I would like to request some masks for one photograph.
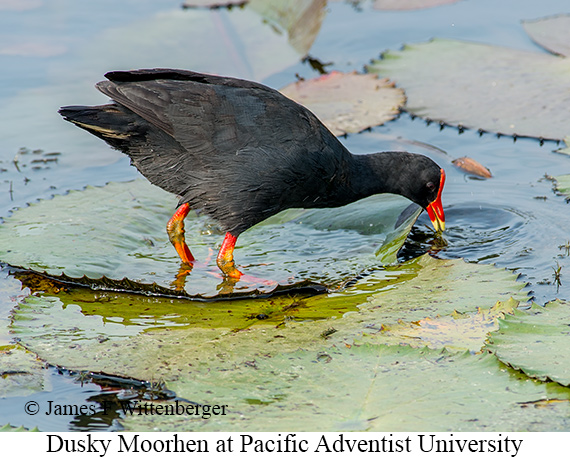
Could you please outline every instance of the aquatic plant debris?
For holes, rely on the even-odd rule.
[[[469,128],[519,137],[560,140],[568,135],[567,108],[570,104],[570,82],[567,76],[570,72],[570,60],[548,54],[448,39],[435,39],[429,42],[404,46],[401,51],[390,51],[383,54],[381,59],[373,61],[366,69],[395,81],[397,86],[404,89],[407,97],[406,111],[430,120],[464,128]]]
[[[461,157],[452,161],[452,164],[459,168],[467,173],[484,178],[491,178],[492,175],[489,169],[485,167],[475,160],[469,157]]]
[[[281,89],[281,93],[308,108],[337,136],[349,133],[356,133],[368,128],[380,125],[395,118],[405,102],[405,97],[402,89],[397,88],[387,79],[379,79],[376,75],[366,74],[360,74],[356,72],[346,73],[334,72],[309,80],[300,80]]]

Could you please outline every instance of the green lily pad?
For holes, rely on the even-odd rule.
[[[491,334],[491,341],[488,347],[502,362],[522,371],[528,376],[544,380],[551,380],[566,386],[570,386],[570,303],[561,299],[547,303],[545,308],[534,304],[528,312],[517,311],[513,316],[506,316],[500,320],[500,326],[499,330]]]
[[[14,345],[0,348],[0,398],[23,396],[36,392],[50,389],[49,382],[46,374],[45,363],[38,360],[36,355],[26,350],[19,346]]]
[[[564,142],[565,146],[556,150],[555,152],[561,153],[563,154],[570,155],[570,136],[566,136],[564,139]]]
[[[237,6],[242,6],[246,4],[250,0],[185,0],[182,4],[182,8],[209,8],[213,9],[225,7],[229,8]]]
[[[207,431],[225,430],[292,431],[478,431],[565,430],[569,427],[570,391],[559,386],[530,381],[522,375],[507,369],[490,354],[473,356],[468,354],[451,355],[446,352],[414,349],[406,347],[365,345],[348,348],[332,348],[319,352],[305,350],[273,357],[256,356],[246,363],[227,364],[222,368],[205,370],[194,367],[183,368],[179,377],[172,385],[180,396],[209,405],[226,405],[227,415],[213,416],[207,420],[190,420],[185,416],[143,418],[128,415],[122,422],[127,430],[144,430],[152,425],[153,430],[168,431],[178,430]],[[555,408],[527,410],[523,405],[528,402],[548,400],[559,400]]]
[[[468,350],[474,352],[481,351],[484,346],[490,332],[498,330],[499,326],[498,319],[508,314],[512,314],[519,304],[519,302],[511,298],[504,302],[497,302],[492,308],[486,309],[479,308],[476,313],[462,313],[454,312],[450,315],[422,319],[414,322],[405,322],[401,321],[394,325],[383,325],[378,332],[367,335],[362,341],[386,344],[404,344],[420,348],[426,346],[432,349],[445,348],[450,351],[463,351]]]
[[[568,175],[562,175],[554,177],[555,182],[554,187],[556,191],[563,195],[567,197],[570,197],[570,174],[566,174]]]
[[[515,281],[516,276],[505,270],[492,267],[488,265],[468,263],[461,259],[449,260],[440,260],[426,255],[412,261],[387,270],[399,274],[399,280],[390,287],[386,287],[371,296],[366,304],[360,307],[361,311],[376,312],[381,318],[378,322],[378,330],[380,325],[393,325],[402,320],[406,322],[416,322],[426,318],[433,318],[455,312],[462,313],[474,312],[479,308],[490,308],[497,300],[508,301],[511,297],[518,301],[526,301],[527,293],[523,291],[525,284]],[[408,281],[401,281],[406,275],[410,275]]]
[[[570,15],[564,14],[533,20],[523,21],[523,26],[526,32],[536,43],[552,53],[568,57],[570,54]]]
[[[227,301],[214,304],[75,289],[30,296],[13,313],[11,329],[22,345],[49,363],[71,369],[162,382],[179,397],[203,404],[228,405],[228,416],[188,422],[188,417],[152,417],[154,429],[235,430],[245,427],[258,430],[380,430],[389,426],[398,430],[451,429],[459,423],[463,430],[482,430],[502,424],[502,429],[539,429],[537,418],[547,417],[542,411],[532,411],[527,422],[520,422],[520,403],[560,399],[549,425],[567,413],[568,392],[528,380],[504,368],[489,354],[476,357],[402,347],[408,336],[361,346],[356,342],[385,323],[413,322],[418,315],[433,318],[456,308],[462,312],[475,312],[478,306],[490,306],[502,293],[523,299],[522,285],[511,272],[488,265],[469,264],[461,260],[440,260],[425,256],[398,266],[373,271],[354,286],[326,295],[275,299]],[[145,429],[148,417],[127,417],[126,428]]]
[[[570,60],[550,55],[500,47],[452,40],[435,39],[431,42],[406,46],[400,51],[390,51],[367,67],[368,71],[390,78],[406,91],[407,100],[406,110],[415,115],[452,125],[509,135],[559,140],[568,135],[567,107],[570,102]]]
[[[51,364],[78,370],[100,371],[115,375],[144,379],[151,372],[169,381],[177,373],[169,370],[178,363],[184,366],[189,362],[210,365],[220,352],[229,355],[230,360],[245,360],[262,350],[266,355],[294,351],[300,348],[317,350],[330,344],[351,345],[365,334],[377,333],[382,327],[429,318],[435,319],[442,314],[475,312],[478,307],[488,307],[502,296],[512,296],[520,301],[525,299],[524,284],[517,282],[515,274],[487,265],[470,264],[460,260],[438,260],[426,255],[402,265],[374,271],[355,285],[329,295],[297,297],[271,297],[255,300],[224,301],[217,304],[85,290],[67,290],[28,297],[13,314],[11,330],[23,345]],[[396,344],[407,343],[409,339],[404,335],[399,339],[393,338],[383,343]],[[163,372],[161,360],[169,360]],[[327,336],[331,327],[336,331]]]
[[[448,4],[455,3],[460,0],[375,0],[373,4],[373,9],[384,10],[413,10],[430,8],[444,5]]]
[[[366,269],[395,261],[397,252],[420,211],[414,209],[404,221],[398,221],[400,214],[410,205],[407,199],[390,195],[378,195],[341,208],[309,211],[295,210],[285,211],[241,235],[235,253],[236,261],[246,273],[269,281],[229,283],[223,280],[215,263],[215,257],[223,236],[212,221],[192,213],[186,220],[186,239],[199,262],[192,271],[181,267],[179,259],[168,239],[165,226],[176,206],[176,198],[142,180],[127,183],[112,183],[102,187],[91,187],[35,203],[16,211],[0,225],[0,260],[15,266],[55,276],[62,275],[61,280],[107,289],[122,289],[203,298],[235,294],[247,295],[273,292],[285,287],[296,288],[318,283],[328,287],[335,287]]]
[[[320,30],[321,26],[326,15],[326,0],[249,0],[247,7],[256,12],[277,31],[281,34],[286,34],[290,45],[294,49],[303,57],[307,55]]]
[[[36,427],[30,430],[22,426],[17,427],[12,425],[8,423],[0,427],[0,432],[39,432],[40,430]]]
[[[405,102],[405,97],[402,90],[395,88],[393,83],[385,79],[379,79],[376,75],[352,73],[343,73],[336,71],[314,79],[297,81],[285,87],[280,90],[283,94],[308,108],[336,135],[359,132],[367,128],[379,125],[395,118]]]

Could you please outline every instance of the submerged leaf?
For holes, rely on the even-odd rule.
[[[568,134],[567,108],[570,104],[570,84],[568,77],[570,70],[570,60],[550,55],[500,47],[452,40],[436,39],[430,42],[406,46],[400,51],[390,51],[368,66],[368,70],[390,78],[405,90],[408,99],[406,109],[413,114],[452,125],[484,130],[502,134],[560,140]]]
[[[295,50],[302,56],[306,56],[310,49],[320,30],[323,21],[326,15],[326,0],[249,0],[248,7],[254,11],[258,12],[261,16],[278,30],[283,30],[288,35],[288,41]]]
[[[285,287],[304,287],[316,282],[328,287],[334,287],[355,276],[366,268],[392,262],[421,209],[414,210],[403,222],[398,222],[399,215],[410,205],[407,199],[390,195],[378,195],[341,208],[318,210],[289,210],[265,221],[241,235],[235,253],[236,260],[247,274],[270,281],[249,283],[224,281],[215,263],[215,255],[223,236],[209,218],[191,213],[186,219],[186,237],[191,250],[200,262],[191,269],[183,267],[166,234],[165,226],[176,206],[176,198],[142,179],[127,183],[111,183],[103,187],[91,187],[39,202],[16,211],[0,225],[0,261],[53,276],[63,275],[62,280],[107,289],[123,289],[143,292],[208,298],[235,293],[245,295],[274,292]]]
[[[570,56],[570,15],[566,14],[560,15],[534,20],[523,21],[523,26],[525,30],[536,43],[552,53],[568,57]]]
[[[544,380],[551,380],[566,386],[570,386],[570,303],[561,299],[547,303],[545,307],[535,305],[528,311],[518,311],[512,316],[505,316],[500,322],[499,330],[491,334],[491,341],[488,347],[502,362],[522,371],[529,376]]]
[[[383,124],[397,116],[400,108],[405,102],[405,97],[402,90],[395,88],[393,83],[385,79],[379,79],[376,75],[352,73],[343,73],[336,71],[314,79],[297,81],[281,89],[283,94],[308,108],[336,135],[359,132],[367,128]]]

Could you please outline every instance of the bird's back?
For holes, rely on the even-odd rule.
[[[201,209],[218,221],[224,230],[230,231],[236,235],[268,217],[286,208],[331,206],[331,202],[340,203],[337,195],[346,181],[343,176],[352,156],[311,112],[272,89],[253,82],[178,70],[155,70],[107,73],[108,80],[96,84],[99,90],[114,100],[115,104],[96,107],[68,107],[61,110],[64,116],[130,156],[133,164],[152,183],[180,196],[182,204],[188,202],[193,209]]]

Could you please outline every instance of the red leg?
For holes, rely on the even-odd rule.
[[[191,253],[185,241],[184,219],[190,210],[189,203],[185,203],[179,207],[167,224],[166,229],[171,242],[183,263],[192,264],[195,260],[194,256]]]
[[[217,263],[224,276],[232,278],[239,279],[243,274],[235,267],[235,263],[233,259],[233,253],[237,238],[229,232],[227,232],[217,257]]]

